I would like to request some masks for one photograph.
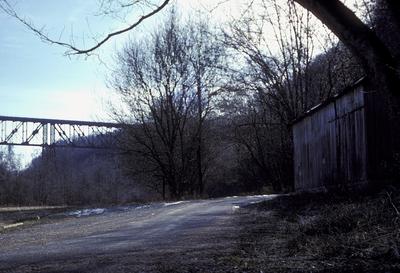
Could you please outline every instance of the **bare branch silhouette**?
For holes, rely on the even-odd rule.
[[[117,30],[108,34],[94,45],[86,49],[77,47],[73,43],[63,42],[59,40],[52,39],[50,36],[45,33],[43,28],[38,28],[31,22],[25,18],[21,17],[10,4],[7,0],[0,0],[0,10],[1,10],[10,16],[15,18],[30,30],[43,41],[52,44],[58,45],[67,48],[65,55],[90,55],[94,51],[100,47],[109,40],[114,37],[132,30],[142,23],[142,22],[156,14],[165,8],[169,4],[170,0],[164,0],[161,5],[157,6],[150,12],[142,16],[136,21],[132,24],[125,28]]]

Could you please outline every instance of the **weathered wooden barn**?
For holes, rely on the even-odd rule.
[[[365,92],[365,80],[361,80],[329,100],[311,109],[303,116],[295,121],[293,125],[294,155],[294,167],[295,187],[296,191],[321,190],[327,190],[339,187],[355,187],[367,185],[382,178],[390,148],[390,141],[388,136],[387,113],[383,106],[382,94],[375,92]]]

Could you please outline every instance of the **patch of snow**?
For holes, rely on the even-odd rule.
[[[278,196],[277,194],[268,194],[266,195],[258,195],[248,196],[251,198],[272,198]]]
[[[165,203],[164,202],[164,206],[169,206],[176,205],[188,202],[189,201],[177,201],[179,202]]]
[[[105,212],[105,209],[101,208],[97,208],[93,209],[87,209],[79,210],[68,213],[69,216],[75,216],[79,218],[80,217],[84,216],[97,215],[101,214]]]
[[[21,226],[25,223],[20,222],[18,223],[16,223],[3,226],[3,229],[8,229]]]
[[[229,197],[225,197],[225,199],[237,198],[239,196],[227,196]]]
[[[232,206],[232,211],[234,211],[234,212],[240,209],[240,206],[236,205]]]

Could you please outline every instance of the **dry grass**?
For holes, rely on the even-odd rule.
[[[27,224],[31,224],[36,223],[43,219],[53,216],[66,211],[71,208],[63,206],[33,206],[31,207],[0,207],[0,233],[4,231],[4,227],[18,223],[22,222]]]
[[[398,272],[400,268],[400,191],[394,188],[388,188],[375,195],[368,194],[356,195],[348,193],[332,194],[282,196],[272,201],[262,203],[249,209],[242,217],[242,230],[240,247],[237,253],[238,260],[241,266],[249,269],[249,272]]]
[[[31,211],[48,210],[57,209],[61,209],[68,208],[65,206],[28,206],[14,207],[10,206],[12,207],[0,207],[0,213],[5,212],[12,212]]]

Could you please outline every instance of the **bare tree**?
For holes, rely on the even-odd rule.
[[[271,112],[280,118],[281,122],[288,125],[296,118],[318,102],[329,97],[329,89],[325,94],[321,93],[317,99],[311,96],[310,83],[314,76],[310,70],[317,46],[314,34],[316,30],[309,12],[302,10],[291,2],[282,4],[275,0],[268,0],[254,6],[252,10],[240,20],[233,24],[230,31],[226,32],[226,43],[244,58],[243,62],[244,68],[240,68],[233,81],[233,89],[237,89],[238,84],[240,89],[249,91],[253,93],[253,98],[268,106]]]
[[[13,205],[19,204],[20,197],[23,193],[23,190],[18,180],[16,179],[18,175],[20,166],[18,161],[13,150],[12,146],[8,146],[8,151],[0,150],[0,203],[7,204],[15,204]]]
[[[203,177],[206,170],[204,164],[204,130],[205,122],[211,110],[216,77],[215,72],[220,56],[219,49],[212,42],[212,36],[208,31],[206,25],[196,24],[186,28],[182,28],[173,10],[169,19],[148,40],[129,44],[119,56],[118,60],[121,66],[112,81],[112,85],[120,94],[134,125],[127,135],[127,144],[131,152],[145,162],[146,168],[139,171],[142,175],[146,173],[150,174],[152,185],[157,181],[162,184],[162,193],[165,198],[167,189],[172,198],[179,198],[185,193],[201,193],[203,189]]]
[[[189,56],[191,67],[191,72],[194,76],[195,80],[197,117],[197,130],[196,134],[197,138],[196,158],[197,166],[197,186],[199,194],[202,194],[204,189],[204,175],[207,170],[207,164],[203,164],[209,162],[208,157],[204,154],[206,150],[204,138],[205,138],[205,123],[212,113],[215,108],[214,99],[217,94],[218,87],[222,81],[221,70],[221,65],[224,59],[225,51],[223,46],[216,36],[218,35],[210,29],[209,23],[198,15],[197,19],[190,22],[186,31],[188,31],[187,49]]]
[[[279,191],[283,188],[289,187],[291,168],[291,140],[290,125],[293,120],[304,112],[317,101],[311,94],[311,80],[313,76],[310,69],[314,54],[313,28],[310,14],[300,9],[290,2],[282,4],[277,1],[262,1],[260,5],[253,6],[243,18],[232,25],[231,30],[226,32],[226,43],[234,50],[236,58],[243,55],[243,60],[233,78],[232,83],[227,89],[230,93],[234,92],[247,102],[244,106],[242,114],[233,114],[232,123],[234,129],[234,141],[242,147],[242,153],[247,154],[244,158],[244,162],[253,162],[253,167],[246,167],[249,169],[254,168],[252,177],[259,176],[261,181],[255,181],[259,188],[268,183],[273,185],[274,190]],[[325,99],[328,95],[320,93],[321,99]]]

